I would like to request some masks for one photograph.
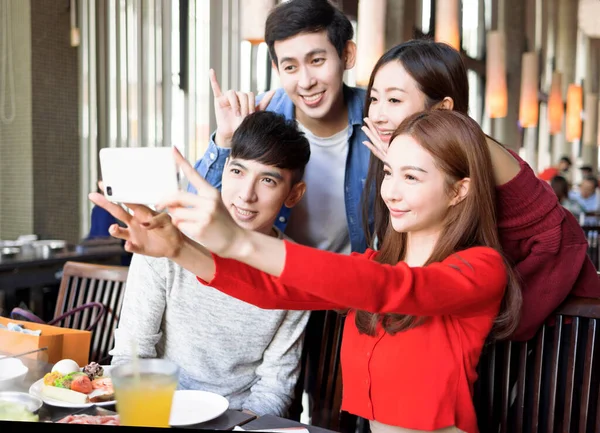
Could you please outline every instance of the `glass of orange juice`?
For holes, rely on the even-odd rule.
[[[179,367],[170,361],[162,359],[137,359],[130,363],[119,365],[111,369],[110,373],[115,393],[117,411],[119,415],[121,424],[125,426],[169,427],[169,421],[173,396],[178,384]]]

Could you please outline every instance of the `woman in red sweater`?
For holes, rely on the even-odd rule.
[[[488,136],[487,143],[491,158],[496,187],[497,219],[500,241],[509,262],[515,268],[521,284],[523,299],[521,321],[511,338],[517,340],[529,340],[544,322],[569,294],[585,297],[600,298],[600,282],[594,266],[587,255],[588,244],[582,229],[574,216],[560,205],[551,187],[545,182],[537,178],[530,166],[515,153],[506,149]],[[371,142],[365,142],[376,157],[372,157],[365,191],[373,191],[381,179],[383,164],[379,158],[384,158],[390,139],[390,133],[409,115],[427,109],[448,109],[468,114],[469,89],[466,70],[460,53],[447,45],[426,40],[414,40],[395,46],[382,56],[373,70],[367,91],[365,131]],[[380,238],[384,235],[388,217],[385,213],[378,212],[379,218],[365,230]],[[374,206],[380,210],[385,207],[382,197],[377,194]],[[372,200],[365,203],[363,218],[374,208]]]
[[[204,246],[180,236],[169,237],[164,214],[149,217],[143,243],[126,234],[126,229],[119,229],[129,251],[144,254],[146,245],[155,255],[163,244],[172,244],[178,238],[179,245],[169,245],[169,258],[197,275],[203,283],[262,308],[310,310],[335,309],[349,311],[344,330],[341,359],[344,386],[342,409],[371,420],[372,432],[442,431],[474,433],[478,431],[472,396],[479,356],[488,335],[505,336],[514,330],[520,306],[520,290],[509,266],[504,262],[496,228],[493,172],[484,134],[473,119],[458,113],[446,110],[435,110],[408,117],[393,135],[385,160],[380,189],[388,219],[380,250],[350,256],[323,251],[247,231],[235,224],[221,201],[217,190],[208,185],[179,154],[179,163],[199,194],[180,193],[158,207],[168,209],[174,225]],[[135,209],[135,215],[142,219],[144,213]]]

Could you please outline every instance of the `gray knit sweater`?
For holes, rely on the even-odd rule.
[[[160,357],[172,360],[180,367],[179,389],[195,389],[213,392],[224,396],[229,400],[231,409],[247,409],[259,415],[271,414],[284,417],[292,401],[299,372],[304,331],[309,315],[306,311],[264,310],[226,295],[213,288],[201,285],[193,274],[166,259],[134,255],[130,267],[119,325],[115,333],[115,346],[111,352],[113,365],[129,361],[132,346],[131,337],[135,337],[139,356],[146,358]]]

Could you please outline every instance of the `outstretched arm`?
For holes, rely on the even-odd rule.
[[[234,259],[278,279],[280,284],[341,306],[381,313],[394,313],[416,315],[467,314],[498,306],[503,296],[507,278],[503,260],[499,253],[488,247],[473,248],[453,255],[443,262],[417,268],[410,268],[404,262],[393,266],[378,263],[361,256],[347,256],[305,247],[241,228],[233,220],[221,200],[220,194],[195,172],[186,160],[175,150],[178,163],[190,181],[198,189],[198,194],[178,193],[158,206],[169,209],[175,225],[215,254],[215,276],[219,275],[219,257]],[[247,267],[240,268],[231,263],[220,273],[239,276]],[[259,289],[267,291],[275,286],[263,286]],[[215,288],[220,286],[212,280],[208,283]]]
[[[283,298],[291,294],[282,291],[281,287],[294,288],[291,293],[297,303],[303,299],[297,292],[303,293],[306,299],[319,298],[345,308],[359,309],[377,313],[392,313],[427,316],[451,314],[462,315],[497,307],[502,299],[507,281],[503,259],[495,250],[484,247],[477,247],[457,253],[440,263],[436,263],[423,267],[412,268],[401,262],[394,266],[382,264],[372,260],[374,254],[371,250],[365,255],[343,255],[311,248],[288,242],[249,233],[245,243],[240,246],[229,260],[214,255],[216,269],[215,278],[207,283],[216,288],[236,286],[234,279],[251,279],[257,299],[262,296]],[[247,269],[257,268],[263,273],[253,273]]]

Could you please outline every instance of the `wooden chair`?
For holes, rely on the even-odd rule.
[[[547,433],[560,432],[583,433],[600,431],[599,401],[600,377],[600,357],[598,339],[598,320],[600,316],[600,299],[569,298],[556,312],[553,323],[544,325],[530,342],[501,342],[488,346],[482,355],[479,365],[480,375],[475,387],[475,403],[481,432],[516,432],[532,432]]]
[[[109,266],[75,262],[66,262],[64,267],[53,319],[48,324],[75,329],[89,330],[93,332],[90,349],[90,361],[107,364],[110,359],[108,353],[114,344],[114,331],[117,325],[125,290],[125,284],[128,272],[128,267],[120,266]],[[11,315],[19,315],[36,322],[43,323],[41,319],[26,311],[15,309]]]
[[[559,432],[582,433],[600,432],[600,347],[599,338],[600,300],[573,297],[568,299],[555,313],[552,322],[545,324],[531,340],[526,342],[500,342],[488,345],[484,350],[479,365],[479,378],[475,385],[474,401],[481,433],[520,433],[524,432],[551,433]],[[311,424],[332,430],[350,433],[369,431],[368,426],[362,419],[340,411],[342,386],[339,356],[344,317],[328,310],[325,317],[319,356]]]

